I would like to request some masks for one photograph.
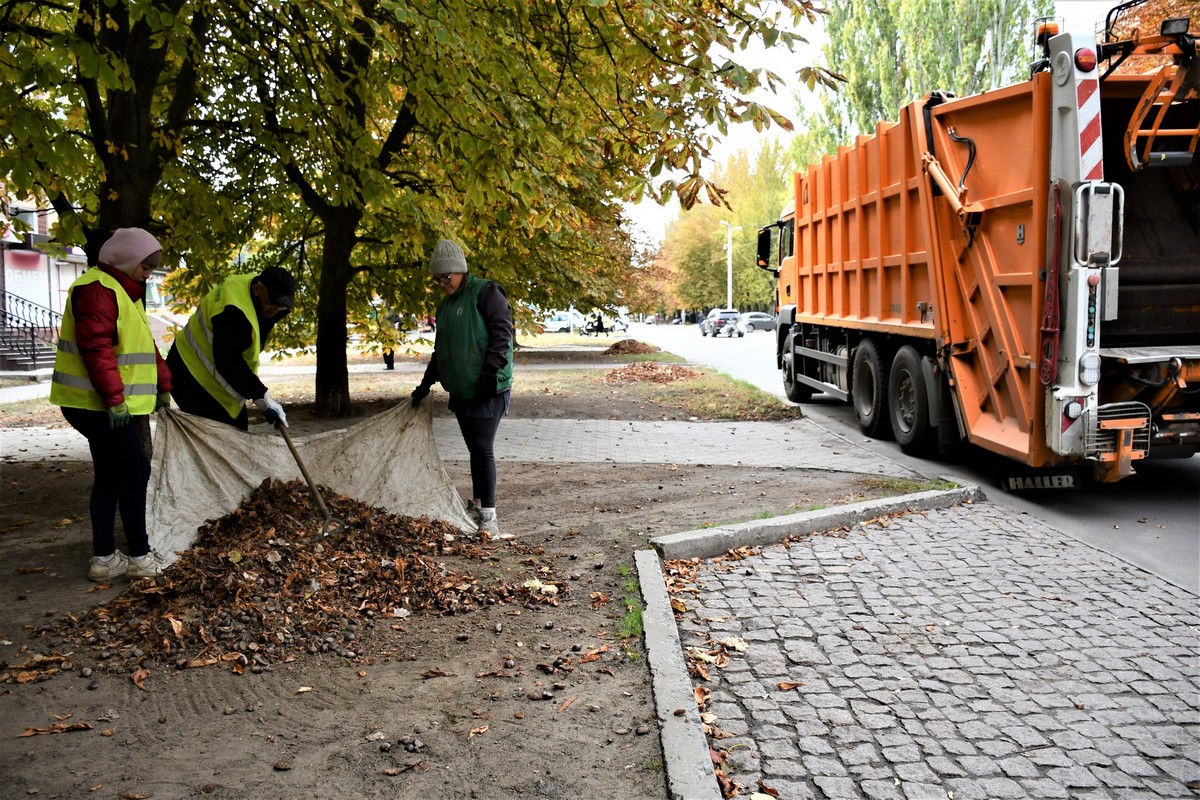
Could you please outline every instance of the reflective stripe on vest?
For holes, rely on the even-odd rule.
[[[142,303],[132,300],[117,279],[93,266],[71,285],[61,326],[49,400],[55,405],[92,410],[105,410],[104,404],[89,376],[75,337],[75,326],[72,294],[77,286],[98,282],[114,293],[117,303],[117,342],[114,346],[117,368],[123,384],[124,400],[132,414],[143,415],[153,413],[157,391],[156,345]]]
[[[261,349],[259,323],[249,286],[255,275],[233,275],[207,294],[183,330],[183,335],[177,339],[177,348],[184,363],[200,385],[234,418],[240,414],[247,398],[242,397],[217,370],[214,358],[213,335],[211,319],[231,305],[244,313],[252,328],[252,341],[241,355],[252,371],[257,374]]]

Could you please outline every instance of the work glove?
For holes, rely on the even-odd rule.
[[[159,411],[165,408],[169,408],[171,403],[171,396],[170,392],[162,391],[164,392],[158,392],[156,400],[155,411]]]
[[[281,424],[285,427],[288,427],[287,419],[283,406],[271,397],[268,390],[262,398],[254,401],[257,408],[262,411],[267,422],[273,425]]]
[[[110,429],[114,429],[123,427],[131,421],[131,415],[126,402],[122,402],[106,409],[108,417],[108,422]]]
[[[413,408],[418,408],[422,401],[430,392],[430,388],[422,384],[417,386],[411,394],[411,404]]]
[[[494,397],[497,393],[497,377],[496,373],[485,372],[480,375],[476,385],[476,396],[479,398],[489,398]]]

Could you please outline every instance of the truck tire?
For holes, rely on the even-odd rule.
[[[785,340],[785,349],[781,358],[784,390],[788,400],[797,403],[809,402],[814,392],[812,387],[796,380],[795,376],[794,353],[794,338],[790,333]]]
[[[893,361],[888,382],[888,392],[890,421],[895,440],[903,452],[916,456],[928,455],[937,448],[937,431],[930,423],[928,388],[923,375],[920,355],[911,345],[905,345],[899,349]]]
[[[887,395],[887,382],[884,376],[884,361],[876,344],[870,339],[863,339],[855,349],[851,379],[851,398],[860,430],[870,438],[887,439],[890,435]]]

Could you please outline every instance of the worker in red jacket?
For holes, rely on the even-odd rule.
[[[91,267],[71,285],[61,326],[50,395],[51,402],[59,406],[66,421],[87,438],[95,472],[89,503],[94,549],[87,576],[93,581],[107,581],[117,577],[150,577],[161,575],[167,561],[150,548],[146,524],[146,497],[151,468],[150,414],[170,404],[171,375],[150,331],[144,304],[147,277],[162,262],[162,249],[153,235],[140,228],[119,228],[100,249],[97,266]],[[115,546],[115,516],[119,508],[129,552],[128,557]]]

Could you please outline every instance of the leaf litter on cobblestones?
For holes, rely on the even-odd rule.
[[[460,530],[442,521],[393,514],[322,488],[331,513],[348,524],[341,534],[312,542],[322,523],[304,482],[267,479],[234,511],[201,527],[194,545],[158,578],[134,581],[126,592],[78,618],[72,617],[46,630],[83,643],[113,671],[133,671],[143,663],[155,662],[182,668],[227,664],[233,672],[261,672],[276,662],[326,652],[353,662],[372,658],[374,623],[422,612],[454,615],[501,603],[557,605],[568,584],[558,580],[539,550],[508,541],[504,548],[528,557],[516,564],[517,579],[480,581],[464,569],[499,560],[496,549],[465,538]],[[533,575],[541,591],[529,589],[522,581]]]

